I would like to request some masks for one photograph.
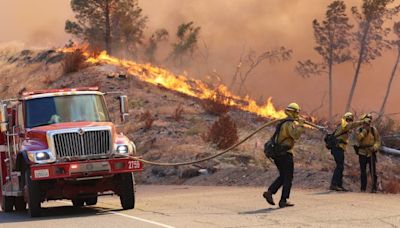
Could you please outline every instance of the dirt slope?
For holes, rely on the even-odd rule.
[[[90,66],[75,73],[63,74],[63,55],[50,50],[26,51],[14,50],[0,50],[0,99],[16,96],[21,91],[45,88],[57,88],[91,86],[99,86],[104,92],[121,91],[130,96],[130,111],[131,117],[129,123],[121,128],[137,145],[139,154],[149,160],[175,162],[190,160],[206,156],[218,152],[213,146],[203,140],[202,135],[206,134],[208,128],[218,117],[207,113],[201,105],[201,101],[155,86],[139,81],[132,75],[126,75],[123,69],[109,65]],[[272,127],[255,136],[232,152],[211,161],[188,167],[168,168],[146,166],[145,171],[137,177],[139,182],[153,184],[228,185],[245,185],[262,186],[271,181],[277,175],[275,166],[263,156],[262,150],[264,142],[272,135]],[[304,135],[295,149],[295,185],[307,188],[328,188],[329,182],[334,164],[331,155],[324,147],[321,134],[310,130]],[[400,190],[400,161],[396,158],[380,155],[378,166],[381,190],[393,192]],[[239,138],[248,134],[266,121],[252,114],[232,109],[228,114],[234,119],[239,131]],[[346,154],[345,179],[345,184],[355,191],[359,191],[358,157],[351,151]],[[118,116],[117,102],[110,96],[108,102],[113,117],[117,120]],[[174,113],[178,106],[183,109],[181,120],[175,120]]]

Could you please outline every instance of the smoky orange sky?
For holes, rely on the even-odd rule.
[[[292,61],[272,64],[266,63],[258,68],[250,77],[247,87],[252,97],[257,98],[261,96],[267,97],[272,96],[277,106],[283,106],[290,101],[298,101],[308,112],[320,105],[322,95],[327,93],[327,78],[323,75],[307,79],[301,78],[294,70],[297,61],[310,58],[317,60],[319,56],[313,51],[314,43],[311,23],[314,18],[321,19],[324,15],[326,7],[331,1],[326,0],[197,0],[139,0],[139,4],[149,18],[146,35],[158,28],[167,28],[173,37],[177,25],[183,22],[192,21],[201,27],[201,35],[200,50],[203,41],[207,44],[209,52],[209,68],[216,70],[228,84],[243,48],[252,49],[259,52],[273,48],[284,46],[294,50]],[[69,0],[0,0],[0,42],[10,42],[15,41],[22,42],[28,46],[61,46],[71,37],[63,31],[65,20],[73,17],[69,4]],[[378,110],[382,101],[387,83],[395,60],[395,54],[393,50],[385,53],[383,57],[369,65],[364,65],[353,103],[353,107],[359,112]],[[335,111],[339,113],[343,112],[344,107],[354,73],[353,64],[347,64],[334,68],[334,100]],[[388,104],[387,113],[399,112],[400,94],[400,80],[396,77]],[[348,8],[360,2],[356,0],[346,0]],[[321,114],[326,114],[327,99]]]

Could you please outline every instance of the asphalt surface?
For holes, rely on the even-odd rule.
[[[120,209],[119,197],[115,196],[100,197],[99,202],[96,206],[80,208],[73,208],[69,201],[55,201],[44,203],[44,217],[32,219],[25,213],[6,213],[0,212],[0,227],[22,227],[26,228],[35,227],[41,228],[52,227],[82,227],[86,228],[115,227],[192,227],[329,227],[400,227],[400,195],[395,195],[360,193],[339,193],[322,190],[308,190],[294,189],[291,198],[291,202],[296,203],[295,207],[282,209],[267,205],[261,195],[264,188],[232,187],[164,186],[150,186],[138,186],[136,206],[134,210],[124,211]],[[276,202],[280,197],[275,196]]]

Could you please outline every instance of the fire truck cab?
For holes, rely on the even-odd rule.
[[[104,97],[105,93],[100,92],[97,87],[87,88],[48,90],[25,92],[18,99],[0,100],[0,199],[3,212],[24,211],[28,207],[28,213],[33,217],[41,216],[41,203],[48,200],[57,200],[66,199],[72,201],[73,206],[95,205],[99,196],[107,194],[118,194],[123,209],[133,209],[135,204],[135,196],[133,172],[142,171],[142,163],[133,158],[136,151],[135,144],[121,133],[117,133],[116,125],[111,122]],[[125,122],[128,115],[128,104],[126,95],[118,96],[121,114],[121,121]]]

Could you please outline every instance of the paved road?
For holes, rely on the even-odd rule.
[[[231,187],[203,187],[181,186],[138,186],[136,210],[120,211],[119,197],[101,197],[97,206],[78,209],[72,207],[69,201],[60,201],[45,203],[44,217],[36,219],[30,219],[25,213],[18,213],[6,214],[0,211],[0,227],[22,227],[26,228],[35,227],[41,228],[52,227],[82,227],[86,228],[115,227],[145,227],[282,227],[400,227],[400,195],[371,194],[363,193],[337,193],[321,190],[308,190],[294,189],[291,201],[297,204],[292,208],[279,209],[267,205],[261,196],[263,188]]]

